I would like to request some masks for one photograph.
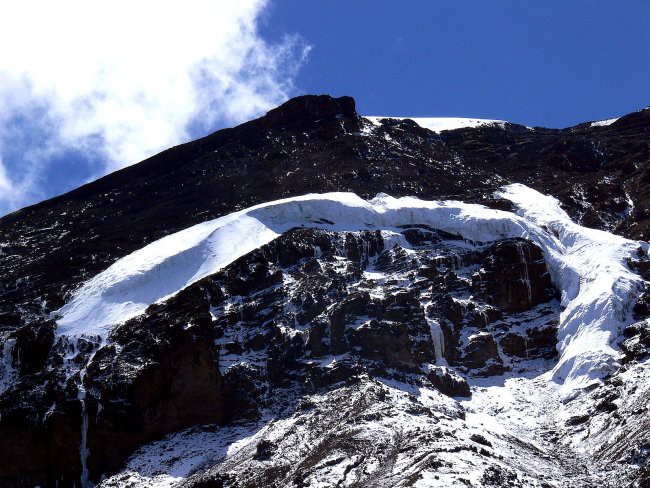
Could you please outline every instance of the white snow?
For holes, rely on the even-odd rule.
[[[422,224],[454,234],[475,242],[488,242],[510,237],[522,237],[534,241],[542,248],[555,284],[561,290],[564,309],[561,315],[559,334],[560,359],[552,377],[573,389],[606,375],[620,355],[611,344],[628,320],[630,310],[642,279],[627,269],[625,260],[644,244],[603,232],[582,227],[572,222],[555,199],[521,185],[509,185],[500,194],[518,206],[518,215],[477,205],[453,201],[424,201],[412,197],[394,198],[382,193],[368,202],[351,193],[311,194],[262,204],[209,221],[165,237],[123,258],[84,284],[58,312],[58,334],[72,335],[97,334],[104,336],[116,325],[143,312],[148,305],[167,298],[200,279],[216,272],[247,253],[271,241],[284,232],[296,227],[320,228],[338,231],[386,230],[399,232],[400,226]]]
[[[431,337],[434,345],[434,350],[436,362],[437,365],[447,365],[446,361],[443,356],[445,347],[444,336],[442,329],[438,321],[427,317],[426,319],[429,325]]]
[[[618,118],[611,118],[613,119],[609,119],[598,121],[592,122],[590,126],[593,127],[599,127],[608,126],[620,119]]]
[[[148,305],[171,296],[192,283],[221,269],[243,255],[266,244],[291,228],[302,226],[340,231],[350,231],[383,229],[399,231],[398,226],[419,223],[455,233],[474,241],[487,241],[521,234],[522,230],[511,214],[459,202],[428,202],[408,197],[397,199],[382,194],[369,202],[351,193],[313,194],[266,203],[197,225],[163,238],[117,261],[107,269],[84,284],[56,314],[61,316],[58,321],[58,333],[67,335],[96,334],[104,336],[112,327],[142,313]]]
[[[400,120],[409,119],[414,121],[421,127],[428,129],[434,132],[439,133],[443,131],[464,128],[472,128],[490,125],[495,125],[503,127],[506,122],[501,120],[497,120],[470,118],[446,117],[396,117],[374,116],[363,116],[377,126],[381,124],[378,122],[382,119],[389,119]]]
[[[548,228],[547,239],[532,238],[542,247],[556,286],[561,290],[563,310],[560,315],[558,336],[560,359],[554,370],[553,378],[571,389],[583,386],[612,372],[620,353],[613,344],[625,325],[631,322],[631,308],[639,294],[643,282],[641,277],[628,269],[626,262],[641,246],[647,253],[648,243],[634,241],[606,232],[580,226],[574,223],[562,209],[555,198],[543,195],[521,184],[512,184],[497,194],[512,201],[517,207],[517,213],[539,229]]]

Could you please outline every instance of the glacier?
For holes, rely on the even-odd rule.
[[[643,283],[641,277],[629,270],[626,261],[641,249],[648,253],[648,244],[630,240],[605,232],[586,228],[572,222],[557,200],[520,184],[512,184],[501,189],[496,196],[512,201],[518,211],[513,213],[456,201],[426,201],[411,197],[395,198],[382,193],[367,201],[352,193],[339,192],[304,195],[256,205],[166,236],[119,260],[81,286],[64,306],[54,313],[58,326],[58,334],[67,336],[98,335],[105,338],[115,326],[144,312],[149,305],[166,299],[195,282],[218,271],[242,256],[268,243],[286,231],[299,227],[316,228],[334,231],[390,230],[398,232],[403,226],[424,225],[459,236],[474,243],[485,243],[507,238],[524,238],[533,241],[542,249],[554,282],[561,293],[563,310],[561,314],[558,338],[559,361],[552,373],[552,379],[569,392],[582,388],[612,372],[620,355],[613,342],[631,319],[630,311]]]

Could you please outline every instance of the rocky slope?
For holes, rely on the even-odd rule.
[[[646,242],[650,234],[650,110],[636,112],[606,125],[584,124],[561,131],[499,123],[436,133],[403,119],[365,120],[355,112],[352,98],[297,97],[257,120],[175,148],[57,198],[10,214],[0,220],[0,486],[85,486],[102,482],[111,486],[649,486],[647,362],[649,299],[642,282],[650,280]],[[527,210],[511,195],[496,192],[509,183],[519,183],[557,197],[574,222],[639,241],[622,241],[555,221],[534,222],[536,233],[491,233],[486,238],[412,217],[372,229],[367,218],[354,228],[335,226],[331,215],[312,213],[312,221],[278,231],[211,269],[205,248],[194,262],[171,234],[254,205],[313,192],[349,191],[368,199],[380,192],[429,200],[458,200],[486,205],[506,215]],[[186,265],[152,277],[144,266],[137,272],[165,292],[151,298],[137,279],[116,287],[108,303],[144,303],[137,313],[99,322],[99,306],[72,322],[68,312],[87,288],[168,235],[173,257]],[[588,253],[581,268],[565,258],[585,247],[599,254],[590,271]],[[565,354],[581,344],[577,358],[598,350],[598,358],[576,363]],[[561,364],[586,381],[568,389]],[[596,363],[608,366],[595,376],[577,366]],[[596,278],[618,274],[629,278],[605,283]],[[613,248],[616,268],[600,260]],[[582,313],[593,305],[602,319]],[[561,278],[576,273],[576,287]],[[605,347],[593,338],[606,331]]]

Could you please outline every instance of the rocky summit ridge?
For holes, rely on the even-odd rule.
[[[356,113],[353,98],[320,96],[294,98],[258,119],[177,147],[60,196],[0,218],[0,487],[55,486],[327,487],[331,486],[650,487],[648,390],[650,330],[650,259],[650,109],[601,123],[587,123],[565,129],[531,128],[509,123],[482,123],[450,130],[430,130],[407,118],[366,118]]]

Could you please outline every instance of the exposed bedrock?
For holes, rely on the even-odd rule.
[[[483,296],[500,310],[506,312],[521,312],[541,303],[546,302],[556,294],[541,251],[536,245],[528,242],[516,240],[508,240],[494,246],[493,251],[488,257],[483,268],[473,275],[473,292]]]
[[[547,314],[534,311],[554,296],[544,261],[536,245],[522,240],[509,240],[487,245],[472,245],[433,230],[413,228],[398,235],[375,232],[336,233],[320,230],[295,229],[241,258],[215,275],[197,282],[164,303],[150,306],[146,313],[116,328],[103,346],[90,338],[69,342],[59,339],[44,369],[57,365],[71,375],[67,382],[27,393],[39,380],[21,369],[22,380],[14,386],[13,395],[30,395],[29,410],[14,408],[12,415],[0,418],[0,444],[15,462],[3,466],[2,477],[10,487],[15,479],[29,479],[49,487],[47,480],[58,479],[61,487],[79,480],[81,464],[82,411],[78,384],[83,384],[86,427],[87,466],[90,481],[115,472],[138,446],[180,429],[201,424],[227,425],[237,420],[258,419],[265,410],[292,412],[299,408],[301,395],[357,382],[364,376],[390,378],[424,384],[452,397],[465,397],[471,394],[464,376],[443,364],[461,367],[466,376],[486,376],[503,373],[519,358],[548,357],[553,342],[552,329],[520,328],[517,313]],[[25,449],[9,449],[19,436]],[[528,353],[522,353],[518,337],[525,338]],[[47,339],[32,339],[32,348]],[[90,364],[79,374],[86,361]]]

